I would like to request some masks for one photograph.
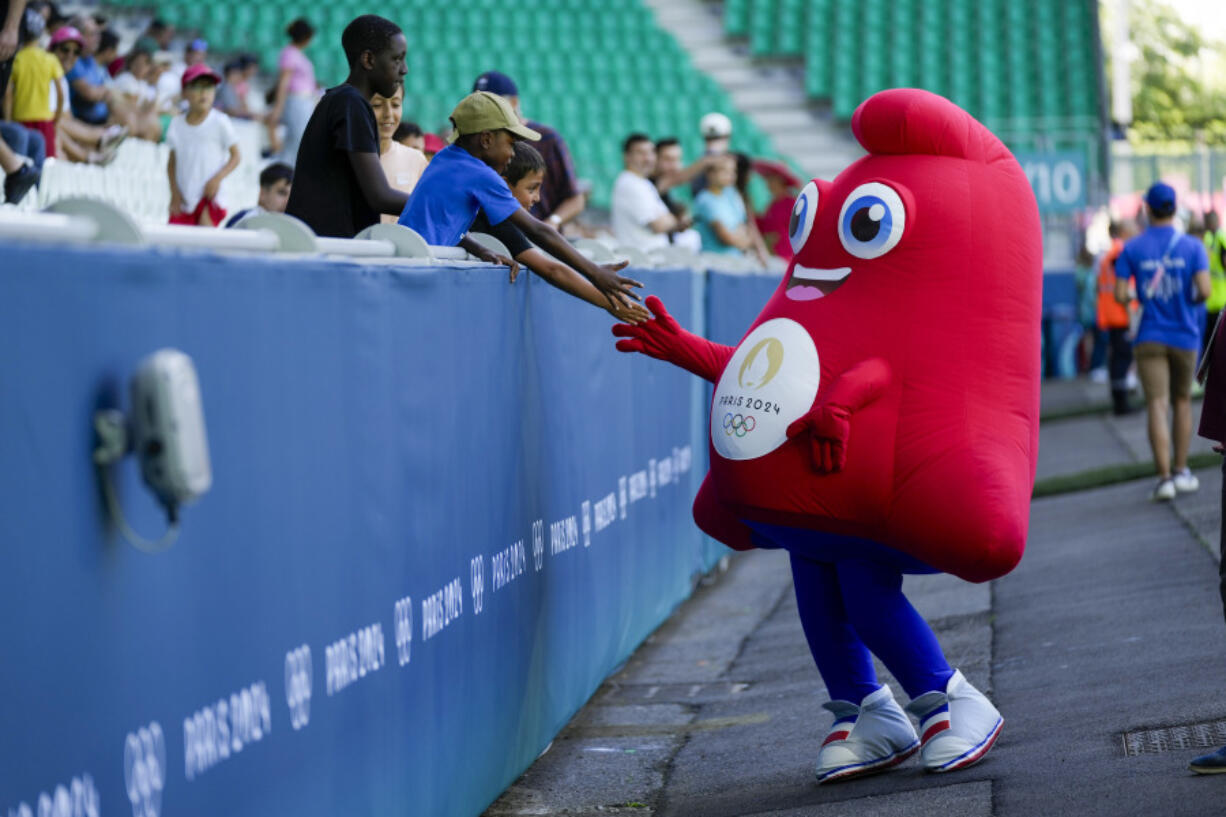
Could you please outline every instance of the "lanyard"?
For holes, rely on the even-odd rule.
[[[1183,235],[1176,229],[1173,234],[1171,239],[1163,253],[1154,276],[1145,290],[1147,299],[1152,299],[1156,292],[1157,288],[1165,274],[1165,270],[1166,266],[1171,264],[1170,257],[1170,253],[1174,250]]]

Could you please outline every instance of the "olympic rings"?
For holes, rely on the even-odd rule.
[[[723,420],[723,427],[727,436],[731,436],[735,434],[738,437],[743,437],[756,428],[756,421],[754,416],[728,413]]]

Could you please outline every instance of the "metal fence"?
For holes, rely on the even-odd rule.
[[[1180,191],[1205,196],[1223,193],[1223,182],[1226,177],[1226,150],[1203,147],[1199,150],[1181,154],[1131,153],[1126,145],[1115,148],[1113,152],[1110,189],[1113,196],[1146,190],[1155,181],[1162,180],[1173,185]]]

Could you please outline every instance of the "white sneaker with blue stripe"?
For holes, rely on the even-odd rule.
[[[947,772],[969,767],[983,758],[999,736],[1003,723],[1000,713],[986,697],[967,681],[960,671],[955,670],[944,692],[936,691],[925,693],[909,703],[906,709],[920,719],[921,760],[924,767],[931,772]]]
[[[834,714],[836,720],[823,741],[816,768],[818,783],[832,782],[882,771],[900,763],[919,750],[920,742],[908,717],[895,700],[889,687],[884,685],[864,698],[858,706],[848,701],[834,700],[822,705]]]

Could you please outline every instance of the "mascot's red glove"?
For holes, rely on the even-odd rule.
[[[852,414],[877,399],[884,391],[890,379],[889,366],[880,358],[871,358],[854,366],[837,379],[826,396],[815,403],[808,413],[788,426],[787,437],[791,439],[808,432],[810,436],[810,451],[812,466],[817,473],[834,473],[845,467]]]
[[[788,426],[787,435],[789,440],[808,431],[813,470],[821,473],[830,473],[842,470],[846,464],[847,444],[850,433],[850,423],[851,411],[844,407],[827,404],[815,405],[808,414]]]
[[[645,305],[656,317],[638,325],[619,323],[612,327],[612,334],[623,339],[616,342],[616,348],[623,352],[638,352],[676,365],[714,383],[735,351],[732,347],[717,344],[683,329],[665,308],[659,298],[653,295],[646,298]]]

